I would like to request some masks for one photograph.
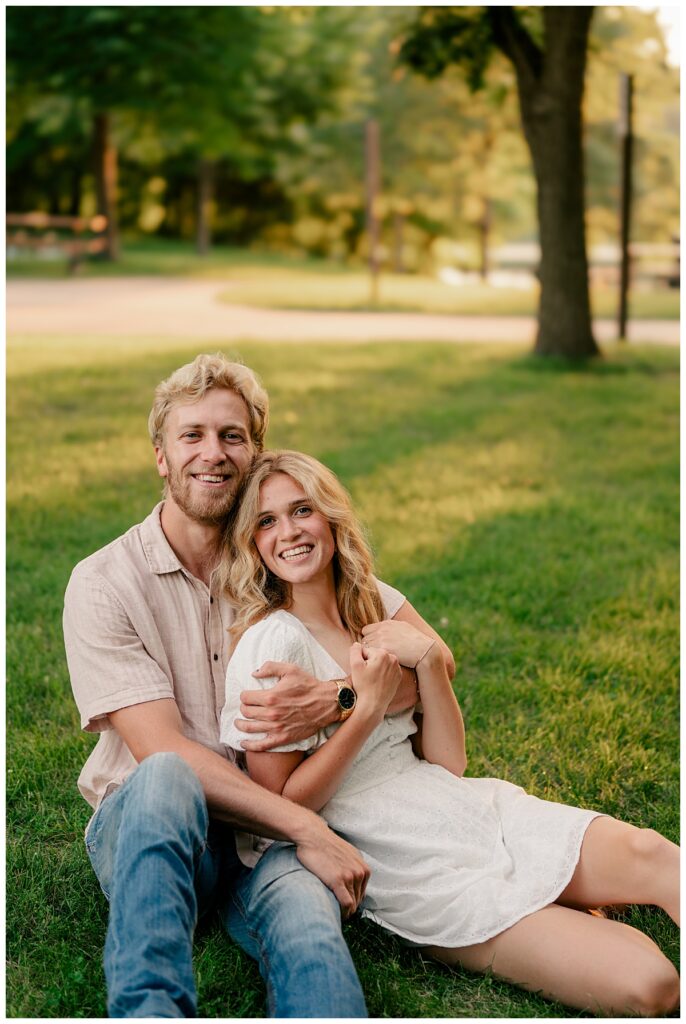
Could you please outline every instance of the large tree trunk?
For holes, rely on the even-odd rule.
[[[593,11],[592,7],[544,7],[545,51],[538,50],[529,38],[525,38],[511,21],[512,8],[489,8],[494,13],[497,40],[512,61],[516,70],[523,128],[531,153],[537,185],[537,201],[541,254],[540,276],[541,290],[535,353],[543,355],[554,355],[577,359],[599,354],[592,330],[585,237],[584,170],[582,139],[582,103],[588,32]]]
[[[94,155],[96,190],[98,212],[107,218],[106,243],[105,258],[114,261],[119,258],[120,250],[117,210],[117,151],[111,139],[111,116],[107,113],[98,113],[94,119]]]
[[[198,162],[197,179],[196,241],[196,250],[199,255],[204,256],[208,254],[211,244],[212,227],[211,222],[212,207],[214,199],[214,162],[202,157]]]

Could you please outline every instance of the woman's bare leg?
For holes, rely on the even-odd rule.
[[[587,908],[619,903],[653,904],[663,908],[678,925],[680,920],[679,889],[679,847],[651,829],[641,829],[609,817],[602,817],[593,820],[586,831],[578,864],[571,881],[556,902],[568,907]]]
[[[673,1010],[679,1003],[679,979],[675,968],[647,936],[620,922],[598,918],[554,904],[528,916],[496,937],[480,944],[451,950],[428,946],[424,952],[445,963],[480,972],[491,969],[494,974],[519,986],[578,1009],[590,1011],[600,1016],[661,1016]]]

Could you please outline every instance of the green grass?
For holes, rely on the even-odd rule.
[[[121,261],[116,264],[92,261],[83,265],[79,275],[86,277],[151,274],[172,275],[226,281],[227,286],[221,297],[228,303],[274,308],[331,311],[413,311],[442,314],[521,316],[535,314],[538,302],[538,289],[498,288],[482,284],[452,287],[427,274],[381,274],[377,306],[371,307],[369,277],[362,267],[348,267],[335,261],[216,246],[205,259],[198,257],[189,243],[166,240],[140,240],[124,243]],[[679,319],[680,293],[675,289],[657,288],[649,291],[633,290],[630,301],[630,315],[639,319]],[[8,261],[8,276],[62,279],[65,275],[65,260],[24,260]],[[615,318],[617,314],[618,293],[616,288],[594,287],[590,293],[594,316]]]
[[[470,775],[497,775],[521,784],[540,796],[592,806],[678,839],[678,353],[670,349],[608,348],[605,359],[581,369],[537,361],[512,346],[249,344],[239,354],[262,375],[272,397],[271,445],[301,448],[322,458],[343,478],[372,534],[381,576],[404,591],[457,653],[456,687],[467,722]],[[13,339],[8,353],[7,848],[7,1013],[15,1017],[104,1017],[105,997],[101,960],[107,908],[87,861],[81,836],[89,813],[74,784],[94,739],[80,732],[60,639],[62,595],[73,564],[144,517],[160,494],[145,426],[153,385],[197,351],[149,337],[113,342],[84,338],[67,343],[34,337]],[[489,978],[454,973],[430,963],[364,921],[345,926],[373,1017],[573,1017],[578,1015]],[[265,998],[257,969],[212,923],[195,942],[201,1017],[262,1016]],[[628,915],[678,961],[678,932],[660,911],[641,908]]]

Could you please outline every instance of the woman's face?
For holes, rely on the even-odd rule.
[[[266,567],[279,578],[293,584],[308,582],[325,572],[330,572],[335,546],[334,538],[328,522],[322,514],[314,510],[301,485],[285,473],[277,472],[268,478],[260,487],[259,512],[254,538],[257,548]]]

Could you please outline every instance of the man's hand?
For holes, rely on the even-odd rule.
[[[245,750],[260,752],[305,739],[313,735],[318,729],[335,721],[337,717],[337,687],[333,681],[319,681],[294,664],[269,661],[252,674],[257,678],[279,676],[279,681],[272,689],[266,690],[245,691],[241,692],[241,713],[244,717],[235,719],[236,727],[247,733],[266,733],[259,741],[246,738],[242,745]]]
[[[343,917],[346,918],[353,914],[362,900],[370,874],[370,869],[357,850],[330,830],[322,821],[324,826],[320,834],[311,840],[301,841],[296,844],[296,853],[301,863],[331,889],[340,904]]]

